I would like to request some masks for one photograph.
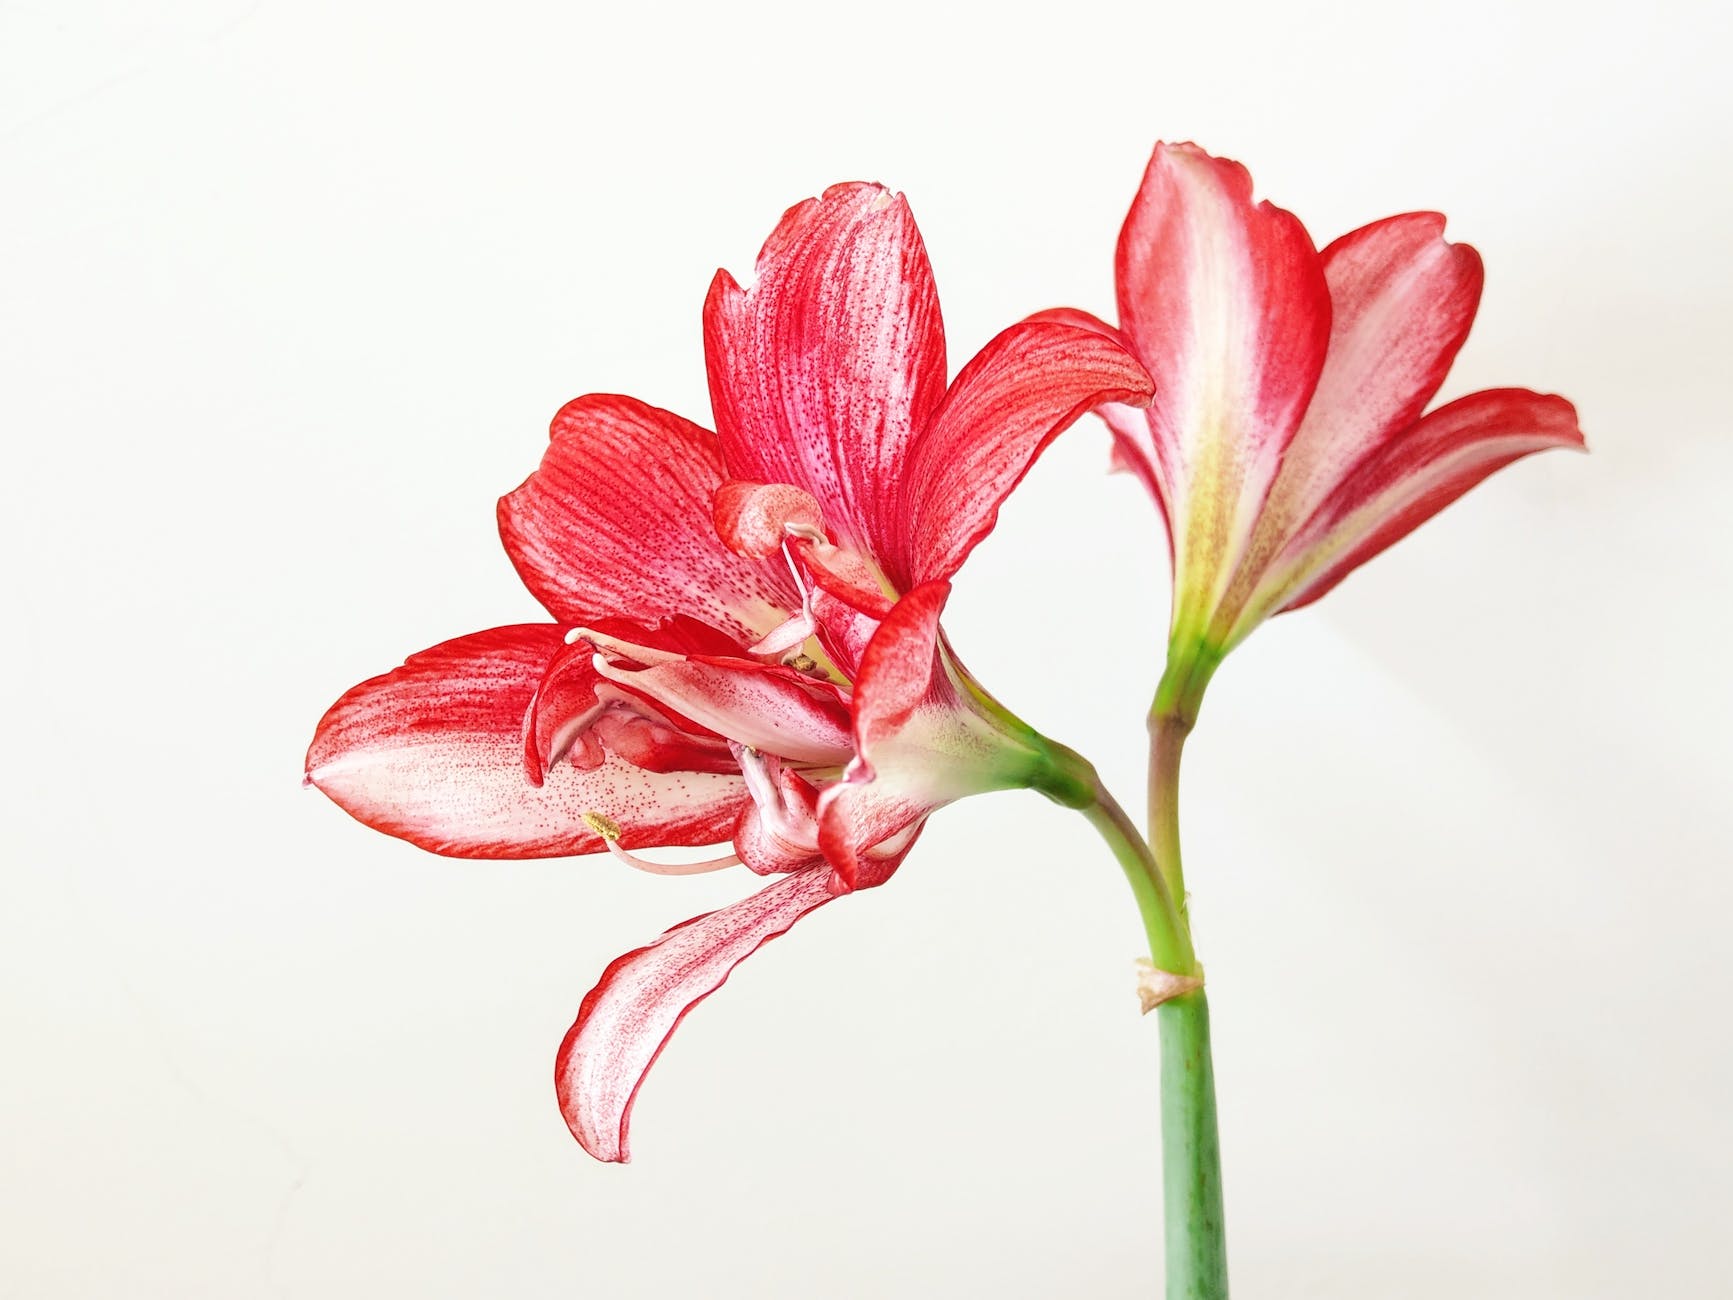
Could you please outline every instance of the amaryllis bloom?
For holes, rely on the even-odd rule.
[[[846,184],[790,209],[764,246],[750,289],[719,272],[704,307],[704,334],[716,433],[626,396],[586,395],[558,412],[540,468],[499,504],[501,535],[513,565],[554,621],[493,629],[440,644],[346,693],[322,719],[307,758],[307,778],[360,821],[436,852],[468,858],[521,858],[608,852],[636,867],[673,874],[741,865],[775,880],[743,901],[685,923],[612,963],[586,998],[557,1058],[557,1087],[567,1123],[588,1152],[604,1160],[626,1160],[628,1115],[638,1086],[677,1022],[747,955],[835,896],[886,881],[936,808],[970,793],[1027,786],[1082,804],[1078,760],[1016,720],[968,677],[939,629],[951,580],[1046,442],[1091,407],[1148,400],[1148,375],[1114,340],[1064,323],[1026,322],[997,335],[948,385],[943,329],[927,256],[905,200],[875,185]],[[666,865],[640,856],[646,848],[714,844],[727,850],[695,865]]]
[[[1474,249],[1444,240],[1444,217],[1432,212],[1387,217],[1343,236],[1319,251],[1296,216],[1252,196],[1252,180],[1244,167],[1184,144],[1157,146],[1119,238],[1116,266],[1119,329],[1078,311],[1045,312],[1033,319],[1070,321],[1123,342],[1149,369],[1157,391],[1146,410],[1110,405],[1102,412],[1114,434],[1116,462],[1146,483],[1165,519],[1174,571],[1172,655],[1207,670],[1265,618],[1309,603],[1497,469],[1534,451],[1583,445],[1574,409],[1565,399],[1513,388],[1477,392],[1424,413],[1470,330],[1482,289],[1482,264]]]

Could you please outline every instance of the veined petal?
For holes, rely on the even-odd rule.
[[[1398,215],[1367,225],[1333,242],[1320,255],[1333,306],[1327,360],[1304,419],[1288,450],[1260,523],[1259,540],[1266,548],[1282,543],[1288,530],[1303,523],[1359,464],[1396,435],[1411,427],[1439,388],[1473,324],[1483,284],[1482,262],[1473,248],[1444,240],[1445,217],[1426,212]]]
[[[1094,412],[1107,427],[1112,437],[1111,470],[1135,474],[1154,498],[1166,529],[1172,555],[1171,507],[1165,495],[1166,489],[1157,472],[1157,452],[1154,441],[1154,431],[1147,404],[1136,406],[1110,402],[1099,406]],[[1035,313],[1026,318],[1026,322],[1064,324],[1093,331],[1129,349],[1129,342],[1121,331],[1091,313],[1073,308],[1054,308]]]
[[[1500,389],[1474,393],[1433,411],[1362,464],[1290,542],[1253,609],[1247,610],[1244,631],[1270,608],[1294,609],[1318,599],[1362,563],[1392,545],[1499,468],[1533,452],[1558,447],[1584,449],[1575,408],[1563,398],[1519,389]]]
[[[505,547],[526,585],[557,619],[571,624],[615,616],[647,623],[685,614],[749,643],[782,622],[799,601],[784,567],[734,553],[718,537],[712,519],[712,498],[725,477],[716,436],[680,417],[628,397],[592,394],[569,402],[553,420],[550,443],[536,472],[499,503],[499,524]]]
[[[736,658],[668,653],[586,631],[585,638],[596,649],[595,668],[605,679],[646,699],[704,731],[799,762],[841,766],[852,752],[847,701],[833,684],[812,678],[789,667]]]
[[[411,657],[402,667],[356,686],[337,701],[319,724],[306,760],[307,779],[360,822],[437,853],[473,858],[530,858],[599,852],[604,844],[582,818],[591,810],[601,810],[621,824],[625,847],[710,844],[725,840],[750,797],[739,775],[647,772],[614,757],[587,771],[569,763],[557,763],[537,787],[524,769],[525,717],[547,665],[564,645],[560,628],[549,625],[522,625],[493,629],[448,641]]]
[[[1092,313],[1076,308],[1062,307],[1046,309],[1033,313],[1024,319],[1024,323],[1065,325],[1099,334],[1129,351],[1130,343],[1122,331]]]
[[[898,485],[907,447],[944,394],[946,375],[943,329],[926,251],[905,200],[880,186],[844,183],[789,210],[758,256],[756,283],[744,291],[727,272],[718,272],[705,307],[705,343],[712,401],[725,462],[732,478],[799,487],[817,499],[837,543],[877,557],[900,532]]]
[[[560,1106],[572,1133],[591,1155],[602,1161],[624,1162],[629,1159],[629,1121],[635,1097],[646,1075],[684,1015],[723,984],[735,967],[763,944],[789,930],[799,918],[834,898],[827,886],[828,870],[821,867],[784,877],[746,899],[673,928],[647,946],[628,953],[611,963],[583,1002],[556,1058],[555,1077]]]
[[[919,433],[901,480],[907,497],[907,521],[898,549],[886,555],[893,581],[903,588],[953,577],[975,545],[992,530],[1002,503],[1051,440],[1089,410],[1104,403],[1146,403],[1152,391],[1146,370],[1118,343],[1101,333],[1067,324],[1025,321],[998,334],[959,374],[928,427]]]
[[[1193,145],[1159,145],[1119,237],[1116,272],[1121,329],[1154,381],[1155,397],[1149,409],[1153,461],[1148,476],[1161,483],[1176,553],[1176,624],[1208,616],[1245,546],[1254,520],[1318,382],[1329,336],[1330,300],[1317,254],[1303,226],[1293,215],[1266,202],[1253,204],[1251,176],[1237,163],[1211,157]]]

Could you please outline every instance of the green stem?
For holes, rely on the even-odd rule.
[[[1207,998],[1202,988],[1157,1007],[1160,1032],[1163,1172],[1167,1300],[1227,1300],[1228,1286],[1219,1143]]]
[[[1202,988],[1158,1006],[1162,1059],[1161,1074],[1167,1300],[1226,1300],[1228,1289],[1219,1141],[1207,999]],[[1149,840],[1163,883],[1189,939],[1190,924],[1180,847],[1178,800],[1181,757],[1204,690],[1219,661],[1219,655],[1171,655],[1150,715]]]
[[[1086,759],[1059,743],[1039,737],[1043,758],[1031,785],[1059,803],[1082,812],[1112,849],[1134,891],[1156,968],[1174,975],[1203,978],[1191,939],[1179,853],[1177,802],[1179,759],[1203,689],[1220,656],[1200,656],[1184,661],[1191,666],[1170,667],[1151,713],[1151,834],[1147,844]],[[1228,1295],[1218,1136],[1207,1002],[1201,987],[1159,1005],[1167,1300],[1225,1300]]]
[[[1153,963],[1162,970],[1183,975],[1195,973],[1197,964],[1187,928],[1155,862],[1134,824],[1090,769],[1093,780],[1092,799],[1079,808],[1112,849],[1133,890],[1145,927]]]

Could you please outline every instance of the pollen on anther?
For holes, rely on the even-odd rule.
[[[582,820],[598,835],[610,843],[619,840],[623,830],[618,823],[600,812],[592,810],[582,814]]]

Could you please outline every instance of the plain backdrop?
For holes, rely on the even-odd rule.
[[[1217,677],[1186,771],[1188,870],[1215,1015],[1232,1257],[1239,1297],[1725,1297],[1733,1285],[1729,757],[1730,228],[1728,34],[1717,4],[1072,4],[959,12],[940,5],[398,6],[222,0],[144,5],[16,1],[0,6],[0,424],[4,432],[4,878],[0,885],[0,1295],[11,1297],[1138,1297],[1160,1276],[1155,1033],[1131,991],[1141,932],[1125,883],[1080,819],[1027,794],[981,798],[942,813],[892,885],[830,909],[760,955],[687,1022],[640,1096],[631,1167],[595,1165],[567,1137],[551,1092],[553,1051],[602,965],[670,924],[746,892],[749,878],[648,879],[605,860],[446,862],[363,829],[299,781],[312,724],[341,690],[448,635],[537,616],[496,542],[492,503],[535,466],[553,410],[585,390],[628,392],[708,422],[699,307],[717,265],[743,275],[783,208],[839,179],[878,178],[908,193],[934,260],[955,366],[1024,312],[1061,303],[1111,310],[1111,243],[1154,139],[1192,139],[1251,166],[1261,192],[1299,213],[1320,241],[1390,212],[1436,207],[1488,263],[1484,307],[1444,395],[1516,383],[1573,397],[1594,454],[1542,456],[1506,471],[1311,609],[1262,628]],[[1053,447],[962,576],[948,625],[974,670],[1019,713],[1090,755],[1133,803],[1168,588],[1156,517],[1088,422]]]

